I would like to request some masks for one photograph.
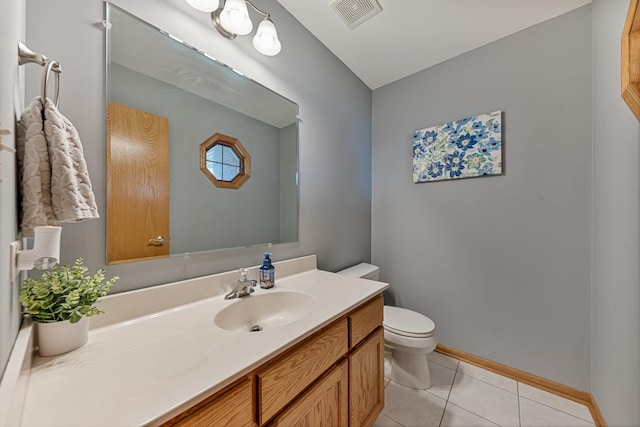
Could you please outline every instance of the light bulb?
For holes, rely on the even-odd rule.
[[[239,35],[245,35],[250,33],[253,29],[253,25],[250,19],[245,1],[243,0],[227,0],[220,14],[220,23],[225,30],[231,33]]]
[[[278,54],[281,49],[281,44],[278,38],[276,29],[273,23],[269,18],[265,18],[259,25],[256,34],[253,39],[253,44],[256,50],[262,54],[268,56],[273,56]]]
[[[219,7],[219,0],[185,0],[190,6],[200,11],[205,12],[211,12],[215,10]]]

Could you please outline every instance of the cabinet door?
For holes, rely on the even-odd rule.
[[[247,379],[227,390],[217,394],[181,414],[163,425],[163,427],[175,426],[186,427],[204,427],[208,426],[213,427],[223,426],[238,427],[247,427],[254,426],[253,419],[253,404],[252,381]]]
[[[384,352],[383,329],[379,328],[349,356],[349,383],[350,405],[350,427],[370,426],[375,422],[384,405]]]
[[[317,426],[348,427],[348,368],[346,360],[331,371],[301,396],[289,405],[287,409],[270,423],[270,427],[281,426],[303,426],[312,427]]]

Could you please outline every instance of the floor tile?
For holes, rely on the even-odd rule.
[[[451,403],[447,403],[443,419],[439,427],[471,427],[469,426],[478,427],[496,427],[498,425],[483,418],[470,412]]]
[[[397,384],[385,377],[385,408],[373,427],[418,427],[422,426],[449,427],[595,427],[588,407],[545,391],[520,383],[487,370],[439,353],[433,352],[427,357],[432,379],[432,387],[428,390],[414,390]],[[390,368],[389,358],[385,358],[385,367]]]
[[[387,379],[386,376],[384,382],[384,387],[386,388],[390,381],[388,377]]]
[[[584,420],[590,423],[593,423],[593,419],[587,406],[561,397],[537,388],[522,383],[518,383],[518,391],[520,396],[548,406]]]
[[[547,406],[533,401],[526,398],[520,397],[520,423],[521,427],[575,427],[590,426],[594,425],[583,420]]]
[[[503,389],[492,385],[472,377],[461,374],[459,370],[456,374],[449,398],[449,402],[493,422],[503,426],[518,426],[519,422],[518,401],[518,396]]]
[[[438,426],[442,418],[446,401],[424,391],[411,389],[401,386],[391,382],[385,390],[385,406],[383,412],[384,415],[405,426],[419,427],[420,426]]]
[[[457,371],[463,374],[485,382],[513,393],[517,395],[517,381],[511,379],[465,362],[460,361]]]
[[[448,399],[455,375],[455,371],[435,363],[428,362],[431,375],[432,386],[426,391],[446,400]]]
[[[381,414],[378,418],[374,423],[372,427],[403,427],[403,426],[390,418],[383,414]]]
[[[459,360],[435,351],[427,355],[430,362],[436,363],[442,366],[444,366],[450,369],[456,370],[458,368]]]

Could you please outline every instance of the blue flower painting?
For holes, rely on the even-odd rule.
[[[414,183],[502,174],[502,161],[501,110],[486,114],[482,114],[468,118],[414,131],[413,146],[413,179]]]

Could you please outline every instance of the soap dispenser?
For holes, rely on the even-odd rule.
[[[275,284],[275,268],[271,262],[271,253],[265,251],[263,262],[260,268],[260,288],[266,289],[273,288]]]

